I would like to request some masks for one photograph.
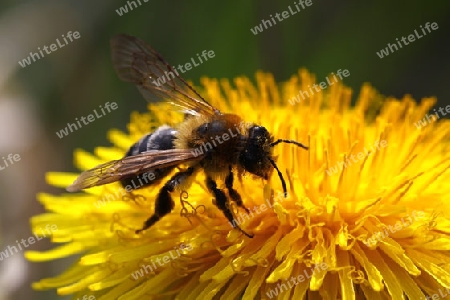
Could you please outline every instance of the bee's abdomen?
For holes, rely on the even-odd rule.
[[[168,150],[174,148],[174,142],[175,138],[176,130],[166,125],[163,125],[154,132],[146,135],[133,145],[130,148],[124,157],[135,155],[151,150]]]
[[[144,136],[129,149],[124,157],[132,156],[152,150],[166,150],[175,149],[174,141],[176,138],[176,130],[164,124],[155,131]],[[135,176],[127,178],[121,180],[121,184],[125,187],[129,185],[133,187],[133,189],[141,188],[153,184],[157,182],[169,174],[173,167],[157,169],[146,173],[150,173],[145,178],[139,174]]]

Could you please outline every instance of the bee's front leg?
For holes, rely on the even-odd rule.
[[[231,210],[229,208],[227,204],[227,198],[225,193],[221,190],[217,188],[217,184],[212,178],[208,176],[206,182],[208,188],[215,198],[215,205],[220,209],[231,224],[235,224],[235,222],[233,222],[234,217]],[[236,225],[235,227],[248,237],[253,238],[253,235],[247,233],[238,226],[240,225]]]
[[[242,207],[249,215],[250,212],[245,206],[239,193],[233,188],[234,176],[233,171],[232,173],[232,168],[233,167],[229,166],[229,173],[225,179],[225,183],[227,190],[228,188],[228,193],[230,197],[238,206],[238,207]]]

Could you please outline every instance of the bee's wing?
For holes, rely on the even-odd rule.
[[[138,88],[145,98],[151,102],[166,99],[175,105],[183,108],[188,113],[192,115],[209,115],[220,114],[220,111],[208,103],[168,64],[160,54],[140,39],[123,34],[119,34],[111,39],[112,60],[116,71],[120,78],[124,81],[134,83]],[[165,80],[163,84],[161,80]]]
[[[194,149],[172,149],[168,150],[154,150],[131,156],[118,160],[114,160],[100,165],[92,169],[83,172],[66,190],[70,192],[74,192],[88,188],[114,182],[138,174],[145,173],[158,168],[163,168],[178,165],[182,163],[200,160],[205,156],[203,155],[197,155]]]

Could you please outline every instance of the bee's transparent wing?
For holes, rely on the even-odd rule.
[[[67,191],[73,192],[92,187],[110,183],[139,174],[145,173],[158,168],[163,168],[203,159],[204,155],[199,155],[192,149],[171,149],[169,150],[154,150],[116,160],[105,163],[84,172],[67,188]]]
[[[220,114],[220,111],[208,103],[184,80],[170,64],[166,62],[160,54],[140,39],[124,34],[120,34],[111,39],[112,60],[116,71],[120,78],[124,81],[134,83],[146,99],[152,102],[157,101],[166,100],[173,104],[182,108],[187,113],[194,115],[209,115]]]

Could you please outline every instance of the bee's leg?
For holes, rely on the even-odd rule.
[[[230,197],[238,206],[243,208],[249,214],[250,212],[245,206],[242,201],[242,199],[239,193],[234,189],[233,188],[234,174],[233,176],[232,168],[233,167],[229,166],[229,173],[225,179],[225,184],[228,191]]]
[[[155,206],[155,211],[153,215],[144,222],[142,229],[136,230],[136,233],[139,233],[147,229],[153,225],[158,221],[165,215],[171,212],[174,207],[174,202],[170,194],[170,193],[174,191],[176,186],[180,184],[188,177],[193,173],[194,169],[192,166],[185,171],[181,171],[177,173],[169,180],[165,184],[159,192],[156,199]]]
[[[229,208],[227,204],[227,198],[225,193],[221,190],[217,188],[217,184],[216,183],[212,178],[208,176],[206,182],[208,188],[213,194],[215,198],[215,205],[222,211],[225,216],[233,226],[237,222],[232,222],[234,221],[234,217],[231,210]],[[251,238],[254,236],[252,235],[247,233],[238,226],[240,225],[235,225],[235,229],[236,228],[242,232],[242,233]]]

